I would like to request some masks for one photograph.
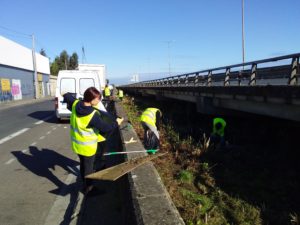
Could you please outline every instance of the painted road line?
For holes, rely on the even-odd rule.
[[[42,120],[38,121],[33,124],[36,124],[37,125],[42,123],[53,117],[54,116],[49,116],[47,117]]]
[[[79,185],[76,181],[77,176],[73,175],[75,174],[70,173],[67,177],[65,181],[65,185],[61,188],[60,193],[58,193],[56,199],[53,204],[48,214],[44,223],[44,225],[62,224],[65,222],[64,219],[65,214],[67,210],[72,210],[74,213],[74,209],[76,209],[79,205],[79,209],[84,196],[79,191],[80,186]],[[79,170],[79,167],[73,169],[73,171],[78,170]],[[70,184],[74,184],[73,188]],[[69,197],[71,196],[75,196],[73,198]]]
[[[41,140],[45,138],[45,136],[41,136],[39,139]]]
[[[7,165],[12,163],[15,159],[13,158],[9,160],[5,163]]]
[[[2,144],[21,134],[27,131],[28,129],[29,131],[29,128],[25,128],[23,129],[22,129],[4,138],[0,139],[0,144]]]
[[[34,146],[38,143],[34,142],[29,146]]]

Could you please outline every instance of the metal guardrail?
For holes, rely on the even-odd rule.
[[[300,53],[288,55],[243,63],[210,69],[189,73],[169,77],[147,81],[126,85],[120,86],[123,87],[163,87],[176,87],[215,86],[244,86],[267,85],[298,85],[299,70],[299,61]],[[264,64],[290,60],[291,60],[291,63],[278,66],[258,67]]]

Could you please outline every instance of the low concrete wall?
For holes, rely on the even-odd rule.
[[[184,224],[184,222],[172,201],[166,189],[163,184],[159,175],[152,163],[149,162],[137,168],[128,174],[129,186],[131,193],[131,197],[133,204],[134,211],[137,224],[154,225],[154,224],[167,225]],[[120,133],[123,143],[133,138],[138,142],[127,144],[123,144],[123,151],[130,151],[145,150],[135,131],[131,125],[127,122],[128,120],[127,116],[123,109],[122,105],[116,102],[115,106],[117,115],[124,117],[124,121],[120,128]],[[146,153],[132,153],[127,155],[127,160],[136,158],[147,155]]]

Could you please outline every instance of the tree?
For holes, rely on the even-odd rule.
[[[60,56],[55,57],[54,63],[53,61],[50,66],[50,71],[52,75],[56,75],[57,76],[59,71],[62,70],[72,70],[77,69],[78,65],[78,56],[76,52],[73,53],[71,57],[70,58],[66,50],[63,50],[60,54]]]
[[[74,52],[70,58],[69,61],[69,69],[77,69],[78,65],[78,56],[76,52]]]
[[[60,67],[60,69],[64,69],[67,70],[68,68],[69,60],[69,56],[66,50],[63,50],[60,55],[59,61]]]
[[[51,63],[50,68],[50,72],[52,75],[56,75],[57,76],[60,69],[59,66],[59,57],[56,57],[53,63]]]

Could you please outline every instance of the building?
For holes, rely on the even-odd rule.
[[[33,57],[32,50],[8,39],[7,39],[0,35],[0,102],[25,99],[32,99],[36,97],[39,98],[50,95],[50,84],[49,80],[50,70],[50,66],[49,59],[45,57],[40,54],[35,52],[36,63],[37,73],[37,92],[35,97],[34,74]]]

